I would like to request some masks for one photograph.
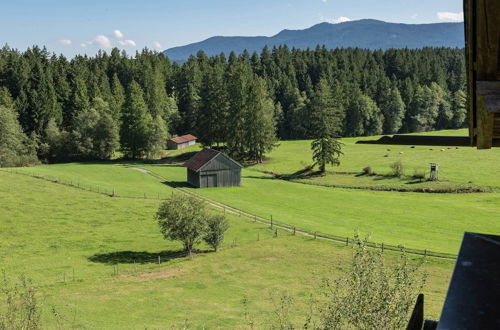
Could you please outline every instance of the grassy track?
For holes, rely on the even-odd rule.
[[[243,326],[243,297],[248,297],[250,312],[261,325],[272,317],[273,306],[268,298],[272,292],[289,292],[296,300],[297,316],[307,311],[308,295],[316,289],[324,276],[336,276],[344,269],[351,255],[350,248],[339,245],[282,233],[275,239],[267,227],[232,217],[230,230],[226,239],[228,245],[236,238],[238,247],[225,249],[218,253],[203,253],[191,260],[168,257],[181,246],[163,240],[152,218],[159,202],[151,200],[113,198],[33,178],[0,171],[0,257],[2,268],[11,277],[23,273],[32,278],[39,287],[40,300],[43,305],[43,319],[47,328],[56,327],[50,311],[53,306],[64,316],[64,328],[170,328],[171,324],[183,325],[186,318],[195,329],[202,326],[231,328]],[[440,310],[453,264],[449,261],[431,260],[426,266],[430,279],[428,288],[429,316],[436,318]],[[164,257],[162,265],[155,264],[158,253]],[[119,274],[115,277],[113,261],[119,263]]]

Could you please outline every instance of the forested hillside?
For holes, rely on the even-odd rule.
[[[464,23],[447,23],[413,24],[392,23],[371,19],[364,19],[334,24],[324,22],[302,30],[283,30],[272,37],[258,36],[215,36],[202,41],[182,46],[174,47],[163,51],[171,60],[184,62],[191,55],[195,55],[199,50],[203,50],[209,57],[223,53],[228,54],[232,51],[240,55],[244,50],[260,52],[264,46],[275,47],[286,45],[290,48],[304,49],[313,48],[317,45],[324,45],[329,49],[350,47],[374,50],[379,49],[406,48],[441,47],[464,47]]]
[[[181,65],[171,62],[162,54],[145,50],[131,57],[115,48],[110,53],[100,52],[95,57],[77,56],[72,59],[54,55],[36,46],[23,52],[4,47],[0,52],[0,118],[10,118],[0,123],[0,166],[19,165],[31,162],[37,157],[44,161],[59,161],[77,159],[108,159],[118,150],[130,158],[158,156],[163,149],[168,135],[192,133],[206,146],[226,145],[230,154],[241,160],[258,160],[273,147],[277,139],[303,139],[316,137],[320,118],[334,116],[335,130],[341,136],[358,136],[464,127],[466,118],[466,107],[464,55],[462,49],[437,48],[386,50],[339,49],[291,50],[286,47],[263,49],[261,53],[208,57],[203,52],[191,57]]]

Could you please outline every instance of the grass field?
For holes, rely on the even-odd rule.
[[[497,188],[493,189],[494,193],[466,194],[441,194],[407,193],[333,188],[279,180],[258,171],[269,170],[279,173],[293,172],[304,166],[309,154],[309,141],[283,141],[279,147],[272,153],[267,163],[250,167],[243,171],[243,186],[236,188],[191,190],[206,197],[266,218],[272,216],[277,221],[309,230],[342,236],[352,236],[355,231],[370,235],[374,242],[456,254],[464,231],[484,232],[495,234],[500,233],[500,222],[492,221],[500,212],[500,194]],[[114,190],[118,196],[129,196],[155,198],[168,196],[177,185],[185,186],[185,169],[179,164],[168,164],[118,163],[97,164],[58,164],[18,170],[56,178],[68,182],[75,182],[109,192]],[[417,163],[425,165],[434,160],[430,155],[442,157],[437,160],[441,165],[441,178],[448,174],[449,181],[440,181],[439,184],[466,184],[462,178],[474,177],[474,183],[496,187],[499,176],[495,174],[495,167],[500,161],[499,149],[485,150],[476,150],[472,148],[446,149],[442,153],[438,147],[431,151],[424,147],[411,148],[400,146],[362,145],[354,144],[356,139],[345,139],[344,157],[340,169],[346,172],[360,170],[366,163],[379,173],[389,170],[389,159],[381,156],[389,147],[400,157],[406,157],[405,164]],[[405,178],[384,177],[380,178],[363,176],[331,174],[303,180],[307,183],[340,183],[349,186],[374,186],[383,184],[389,186],[410,186]],[[140,171],[146,169],[162,176],[163,181]],[[462,134],[465,130],[440,132],[434,134]],[[404,154],[399,154],[398,148],[407,148]],[[174,156],[182,158],[182,152],[176,151]],[[422,185],[433,185],[425,181]],[[473,157],[481,157],[480,162]],[[190,153],[197,148],[190,148]]]
[[[467,185],[500,188],[500,177],[496,170],[500,160],[500,149],[481,150],[471,147],[452,148],[436,146],[415,146],[379,145],[355,144],[360,140],[376,139],[379,137],[367,137],[363,138],[346,138],[341,140],[346,144],[343,150],[344,154],[341,158],[341,165],[337,167],[328,167],[328,170],[351,173],[350,175],[342,175],[334,174],[318,179],[312,179],[329,183],[356,186],[384,185],[408,187],[408,181],[393,180],[379,176],[368,178],[355,175],[361,173],[363,168],[370,166],[378,174],[387,174],[391,172],[390,165],[396,161],[401,160],[405,166],[407,175],[411,176],[416,170],[429,172],[429,163],[438,163],[440,167],[439,172],[441,182],[434,184],[436,186],[445,185]],[[311,141],[301,140],[299,141],[285,141],[277,148],[268,155],[269,159],[263,164],[252,166],[253,169],[272,172],[280,174],[291,174],[303,169],[312,163],[310,145]],[[441,131],[423,134],[448,135],[466,135],[466,129],[460,130]]]
[[[226,247],[236,239],[236,247],[228,247],[218,253],[201,253],[191,260],[174,256],[181,245],[163,240],[152,218],[160,201],[129,198],[114,198],[26,176],[0,171],[0,251],[1,267],[10,278],[25,273],[38,285],[39,299],[43,307],[43,320],[46,328],[55,328],[57,324],[50,311],[53,307],[63,316],[61,328],[97,329],[150,328],[166,329],[174,325],[182,326],[185,322],[193,328],[211,327],[232,328],[244,328],[244,309],[241,302],[245,296],[249,302],[249,311],[258,324],[264,325],[272,319],[273,305],[270,298],[272,293],[287,292],[295,298],[297,319],[302,320],[309,301],[309,294],[315,292],[324,276],[336,276],[345,269],[352,253],[349,247],[280,232],[276,239],[267,226],[245,221],[244,218],[230,217],[231,227],[226,239]],[[426,289],[428,317],[438,318],[454,262],[443,260],[429,260],[425,267],[429,274],[429,282]],[[159,253],[163,259],[162,265],[155,264]],[[115,267],[114,263],[118,263],[118,275],[113,275]],[[395,255],[387,252],[390,261]]]

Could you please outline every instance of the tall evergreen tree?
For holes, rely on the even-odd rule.
[[[312,132],[314,139],[311,145],[313,156],[314,165],[319,166],[320,172],[325,172],[327,164],[336,165],[340,164],[338,157],[342,155],[341,148],[342,145],[338,138],[342,130],[343,110],[341,106],[335,98],[330,87],[325,79],[321,78],[316,88],[313,99],[311,100]]]
[[[120,143],[124,155],[133,159],[145,156],[148,153],[150,145],[149,146],[150,141],[149,137],[151,133],[152,119],[148,111],[147,106],[144,100],[142,90],[138,83],[133,80],[130,84],[127,92],[126,101],[123,108],[122,121],[120,133]]]

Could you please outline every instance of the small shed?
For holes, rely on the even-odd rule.
[[[241,173],[242,165],[221,152],[213,149],[204,149],[196,154],[184,164],[187,168],[187,179],[188,183],[195,187],[201,188],[218,187],[224,187],[241,186]]]
[[[197,137],[194,136],[190,134],[187,134],[169,139],[168,143],[167,144],[169,150],[176,150],[185,148],[193,145],[196,144]]]

